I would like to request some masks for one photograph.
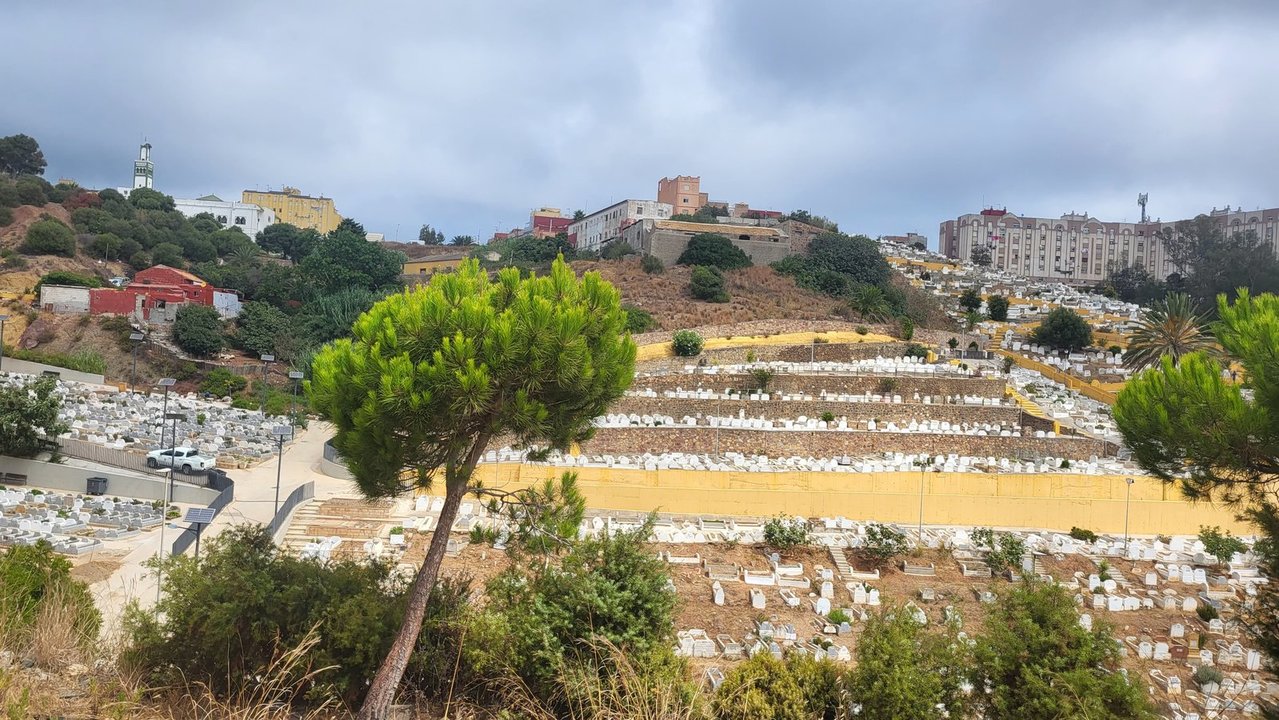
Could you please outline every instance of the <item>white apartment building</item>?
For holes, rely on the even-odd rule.
[[[1105,279],[1112,264],[1117,268],[1141,266],[1159,280],[1176,271],[1158,236],[1159,230],[1172,227],[1175,223],[1156,221],[1141,223],[1103,222],[1085,213],[1071,213],[1054,218],[1020,216],[1002,209],[987,209],[943,222],[940,227],[939,250],[950,258],[970,260],[975,247],[985,246],[990,250],[992,267],[1033,278],[1057,280],[1068,283],[1093,284]],[[1252,230],[1260,240],[1274,248],[1279,230],[1279,208],[1251,211],[1213,209],[1208,215],[1233,232]]]
[[[603,245],[620,237],[622,229],[638,221],[648,219],[669,219],[673,213],[673,206],[667,203],[645,200],[625,200],[588,215],[569,225],[567,231],[569,242],[579,250],[599,250]]]
[[[209,195],[194,199],[174,199],[175,208],[189,218],[202,213],[209,213],[225,228],[237,227],[251,238],[255,238],[258,233],[277,220],[274,211],[257,205],[235,201],[225,201],[215,195]]]

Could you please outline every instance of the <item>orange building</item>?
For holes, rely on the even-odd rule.
[[[664,177],[659,181],[657,201],[673,206],[673,214],[692,214],[709,203],[708,194],[700,192],[700,177],[694,176],[678,176],[672,179]]]

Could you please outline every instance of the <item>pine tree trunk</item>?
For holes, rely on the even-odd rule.
[[[398,688],[418,639],[429,599],[437,579],[452,527],[467,489],[473,468],[485,443],[477,443],[478,450],[472,452],[474,459],[468,458],[468,463],[446,490],[446,497],[426,555],[411,589],[403,623],[383,663],[375,675],[357,718],[361,720],[386,720]]]

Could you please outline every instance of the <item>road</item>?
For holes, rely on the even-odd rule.
[[[155,556],[160,545],[160,532],[150,530],[123,560],[120,568],[105,580],[94,584],[91,588],[104,617],[104,628],[114,628],[128,602],[135,599],[144,608],[153,607],[157,598],[156,574],[144,564]],[[269,524],[274,513],[276,493],[277,461],[272,458],[255,467],[229,473],[235,482],[235,498],[202,533],[202,549],[208,541],[233,526],[245,523]],[[352,482],[330,477],[319,472],[318,465],[322,457],[324,441],[333,435],[331,426],[314,421],[284,452],[280,470],[279,498],[282,504],[292,490],[309,481],[315,481],[316,500],[342,495],[351,496],[359,492]],[[187,524],[175,520],[164,532],[165,551]]]

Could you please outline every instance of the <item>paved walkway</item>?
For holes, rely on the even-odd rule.
[[[124,559],[121,566],[111,577],[92,586],[98,605],[102,610],[106,627],[111,628],[119,619],[129,600],[136,599],[142,607],[153,607],[157,598],[156,574],[143,564],[155,556],[160,545],[160,532],[147,532]],[[277,460],[272,458],[255,467],[229,473],[235,482],[235,498],[202,533],[202,545],[228,528],[243,523],[269,524],[275,512]],[[314,481],[316,501],[339,495],[358,495],[358,490],[352,482],[329,477],[318,471],[324,443],[332,434],[331,427],[324,423],[312,422],[309,429],[285,450],[280,470],[279,497],[281,504],[295,488],[309,481]],[[164,530],[165,551],[187,526],[179,520]]]

